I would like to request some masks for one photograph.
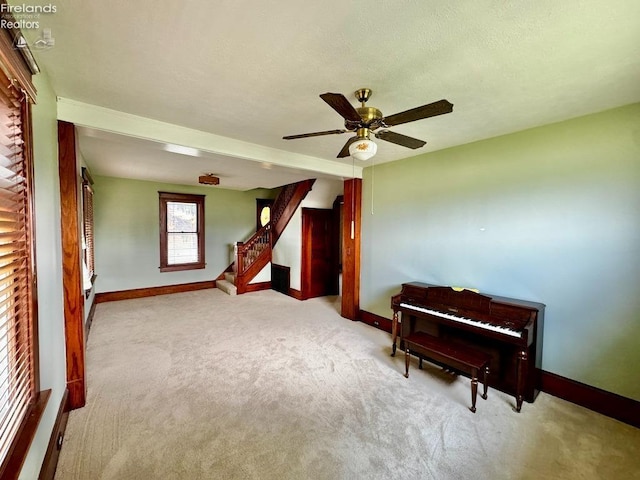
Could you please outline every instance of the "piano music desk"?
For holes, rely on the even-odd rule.
[[[465,346],[455,344],[442,338],[417,331],[403,338],[405,350],[405,378],[409,377],[410,351],[467,374],[471,376],[471,391],[472,405],[469,409],[475,413],[478,382],[478,373],[482,371],[483,379],[483,391],[482,398],[487,400],[487,380],[491,356],[481,351]],[[420,367],[422,364],[422,357],[420,357]]]

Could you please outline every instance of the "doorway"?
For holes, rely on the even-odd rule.
[[[339,261],[338,257],[339,245],[339,221],[336,217],[335,210],[329,209],[302,208],[302,254],[301,277],[302,295],[303,299],[339,294]]]

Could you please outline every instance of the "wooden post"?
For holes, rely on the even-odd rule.
[[[356,178],[344,180],[344,194],[342,236],[342,295],[341,316],[353,320],[358,320],[360,312],[359,305],[360,283],[361,219],[362,180]]]
[[[68,403],[69,410],[83,407],[86,402],[85,361],[84,298],[82,283],[82,257],[80,220],[81,216],[81,201],[79,185],[81,176],[76,154],[75,126],[69,122],[58,121],[59,167],[59,178],[60,182],[63,266],[63,277],[67,386],[69,392]]]

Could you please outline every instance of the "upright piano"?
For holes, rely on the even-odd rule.
[[[541,367],[543,331],[544,304],[493,295],[487,295],[468,290],[417,282],[403,283],[401,292],[390,299],[393,312],[392,334],[393,340],[391,356],[395,356],[398,333],[401,337],[420,331],[463,345],[472,346],[491,355],[489,386],[514,396],[516,400],[516,411],[520,411],[523,401],[533,402],[539,393],[537,371]]]

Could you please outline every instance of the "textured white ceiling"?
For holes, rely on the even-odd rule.
[[[640,101],[640,4],[637,0],[497,1],[385,0],[374,2],[325,0],[321,2],[239,0],[212,2],[205,0],[166,1],[150,0],[112,0],[108,2],[57,0],[55,13],[40,15],[40,29],[25,32],[32,43],[44,28],[50,28],[56,46],[46,50],[33,49],[39,64],[48,74],[57,96],[265,146],[333,161],[349,134],[284,141],[284,135],[343,128],[341,118],[317,96],[325,92],[341,92],[356,104],[352,91],[369,86],[375,92],[369,103],[387,115],[445,98],[455,104],[453,113],[394,127],[393,131],[428,141],[424,148],[415,151],[380,140],[375,162],[385,162],[487,138]],[[88,138],[82,131],[80,141],[86,160],[96,174],[116,174],[143,179],[164,173],[164,180],[176,174],[174,156],[143,153],[144,145],[99,135]],[[215,163],[208,169],[196,161],[188,175],[221,169],[224,158],[208,158]],[[230,187],[265,186],[258,182]],[[246,170],[248,164],[241,162],[235,166]]]

